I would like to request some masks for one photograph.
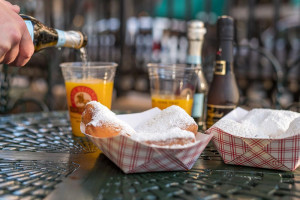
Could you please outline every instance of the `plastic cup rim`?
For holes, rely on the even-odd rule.
[[[202,68],[198,66],[196,67],[188,67],[187,64],[168,63],[167,64],[159,63],[148,63],[147,66],[148,69],[161,69],[176,70],[176,69],[180,70],[184,69],[189,71],[190,69],[190,71],[199,70]]]
[[[104,62],[93,61],[89,62],[88,63],[87,61],[88,65],[84,67],[91,68],[99,69],[110,68],[115,68],[119,65],[117,63],[111,62]],[[60,67],[63,68],[81,68],[85,65],[82,64],[85,62],[62,62],[64,63],[60,63]]]

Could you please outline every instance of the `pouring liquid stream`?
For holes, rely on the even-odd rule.
[[[83,47],[81,48],[80,49],[80,57],[82,61],[82,68],[83,68],[82,70],[84,71],[84,68],[88,67],[87,54],[86,49],[87,48]],[[89,78],[87,74],[84,72],[83,74],[83,79],[85,79]]]

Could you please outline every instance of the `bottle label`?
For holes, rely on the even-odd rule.
[[[204,102],[204,93],[195,93],[194,96],[193,106],[192,113],[192,117],[194,118],[198,118],[202,117]]]
[[[226,73],[226,61],[222,60],[217,61],[215,63],[214,74],[219,75],[225,75]]]
[[[56,47],[60,47],[64,46],[65,42],[66,44],[66,39],[65,32],[57,29],[55,29],[58,35],[58,40],[56,46]]]
[[[220,119],[224,116],[231,111],[237,107],[234,105],[229,106],[225,105],[226,106],[221,105],[217,105],[207,104],[207,128],[209,128]]]
[[[71,91],[70,96],[70,100],[71,104],[69,110],[74,113],[82,114],[82,113],[87,102],[92,101],[97,101],[97,96],[96,92],[92,89],[88,87],[84,86],[75,86]]]
[[[29,20],[24,20],[25,23],[29,32],[30,36],[33,42],[34,36],[34,28],[32,22]]]
[[[201,56],[189,55],[187,57],[187,63],[190,64],[198,64],[196,65],[201,64]]]

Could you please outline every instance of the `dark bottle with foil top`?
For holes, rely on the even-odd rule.
[[[26,25],[31,37],[34,44],[35,52],[48,47],[65,47],[79,49],[87,45],[87,37],[82,33],[78,31],[64,31],[52,28],[45,25],[36,19],[30,16],[21,14],[20,15],[23,19],[25,21]]]
[[[194,95],[193,100],[192,116],[198,125],[200,129],[204,130],[205,128],[206,100],[208,90],[208,86],[202,68],[202,58],[201,56],[204,39],[204,35],[206,34],[206,29],[203,22],[198,20],[193,20],[188,23],[187,38],[188,36],[188,51],[187,58],[186,62],[189,67],[199,67],[200,69],[198,75],[197,83]]]
[[[209,128],[220,119],[224,116],[231,111],[236,108],[239,102],[239,92],[234,72],[233,65],[233,50],[234,28],[234,21],[232,17],[226,16],[221,16],[217,22],[217,31],[218,47],[216,55],[216,60],[215,62],[213,79],[209,89],[207,103],[207,118],[206,120],[207,128]]]

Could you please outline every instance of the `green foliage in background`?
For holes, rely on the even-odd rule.
[[[161,17],[171,17],[179,19],[185,19],[186,13],[186,0],[172,0],[173,4],[173,7],[170,7],[170,0],[159,0],[155,8],[155,15]],[[199,13],[204,12],[205,12],[205,9],[207,1],[205,0],[191,0],[191,13],[192,11],[191,17],[194,18],[199,18]],[[210,12],[211,12],[218,16],[225,14],[225,0],[211,0]],[[167,16],[171,13],[174,16]]]

